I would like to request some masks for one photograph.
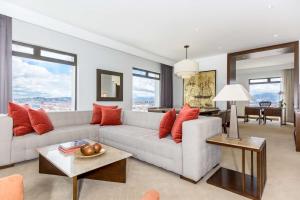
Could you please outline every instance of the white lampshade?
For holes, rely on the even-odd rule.
[[[199,64],[192,60],[186,59],[179,62],[174,65],[174,73],[178,76],[185,79],[185,78],[189,78],[194,75],[199,71]]]
[[[224,87],[213,100],[216,101],[249,101],[251,97],[247,90],[240,84],[233,84],[231,85],[225,85]]]

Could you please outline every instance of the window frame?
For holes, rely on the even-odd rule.
[[[21,46],[33,48],[33,54],[24,53],[12,50],[12,56],[14,56],[24,58],[28,58],[32,59],[39,60],[56,63],[69,65],[74,66],[75,74],[75,78],[74,76],[75,85],[74,104],[74,110],[77,111],[77,93],[78,95],[77,88],[77,55],[72,53],[69,53],[57,50],[44,47],[30,44],[17,41],[14,41],[13,39],[12,44],[20,45]],[[74,60],[73,62],[64,60],[41,56],[41,51],[43,50],[64,55],[70,56],[74,58]]]
[[[267,78],[259,78],[249,79],[248,81],[249,85],[260,84],[265,84],[276,83],[280,83],[283,81],[271,81],[271,79],[278,78],[282,79],[282,77],[269,77]],[[251,80],[260,80],[261,79],[268,79],[266,80],[268,81],[264,82],[251,83]]]
[[[141,77],[145,78],[159,80],[160,82],[160,73],[155,72],[142,69],[133,67],[133,70],[136,70],[145,72],[145,75],[136,74],[135,75],[133,71],[132,74],[134,76]],[[159,78],[149,76],[149,73],[155,74],[159,76]]]

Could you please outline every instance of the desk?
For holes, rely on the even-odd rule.
[[[211,144],[241,149],[242,151],[242,172],[232,170],[221,167],[206,181],[210,184],[238,194],[252,199],[259,200],[261,199],[267,178],[266,140],[264,138],[254,137],[245,137],[239,140],[237,139],[228,138],[225,134],[221,134],[208,138],[206,142]],[[249,175],[245,173],[245,151],[247,150],[251,152],[251,174]],[[258,176],[254,177],[253,172],[253,152],[256,152],[257,156],[257,175]]]
[[[259,125],[262,118],[265,125],[266,123],[266,122],[268,119],[272,121],[272,119],[267,117],[279,117],[280,119],[280,124],[282,125],[286,125],[286,108],[276,107],[268,107],[260,106],[262,107],[256,106],[246,106],[245,109],[245,122],[248,121],[249,117],[249,115],[254,115],[258,116],[257,118],[259,121]]]
[[[217,108],[200,108],[200,115],[212,115],[217,113],[221,110]],[[148,112],[154,112],[165,113],[172,109],[172,108],[155,107],[154,107],[152,108],[148,108]],[[178,112],[179,114],[179,112],[181,108],[175,108],[177,114]]]

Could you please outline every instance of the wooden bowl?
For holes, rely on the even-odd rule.
[[[99,153],[98,153],[91,155],[87,156],[82,153],[80,149],[79,149],[74,152],[74,156],[77,158],[91,158],[99,156],[105,153],[107,151],[103,148],[102,148]]]

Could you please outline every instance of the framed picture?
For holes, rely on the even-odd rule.
[[[188,79],[184,79],[184,103],[188,103],[190,106],[195,107],[215,107],[215,103],[213,99],[216,95],[216,70],[212,70],[210,71],[205,71],[199,72],[195,75]]]

